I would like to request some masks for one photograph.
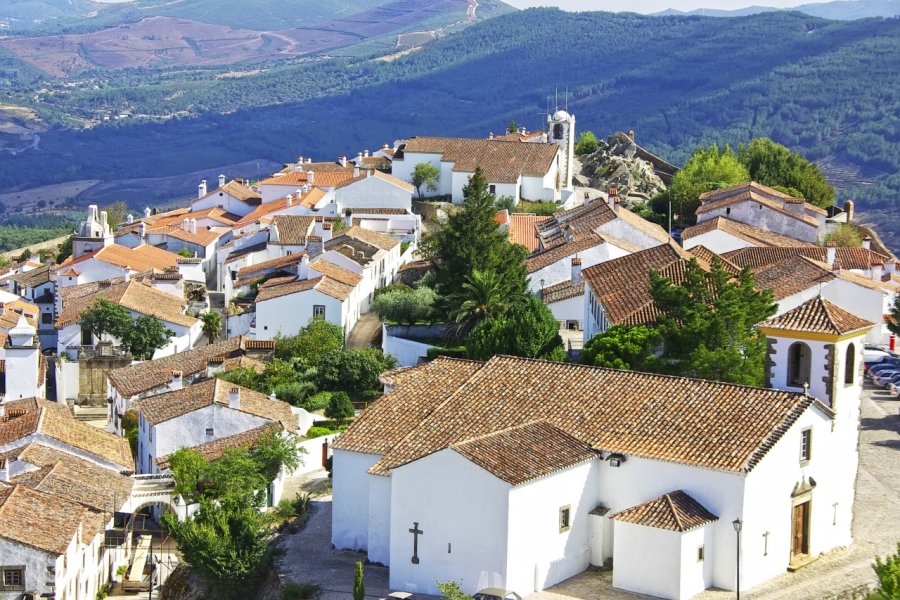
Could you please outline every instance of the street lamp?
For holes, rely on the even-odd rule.
[[[737,600],[740,600],[740,563],[741,541],[742,521],[738,518],[732,522],[733,527],[737,535],[736,573],[736,596]]]

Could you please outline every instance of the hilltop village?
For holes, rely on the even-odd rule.
[[[116,593],[155,593],[182,562],[212,582],[213,597],[230,598],[258,573],[221,573],[201,563],[197,530],[237,543],[252,537],[258,564],[280,532],[269,520],[252,535],[238,536],[234,524],[259,518],[232,508],[249,506],[268,518],[296,518],[306,510],[295,482],[320,477],[330,485],[327,549],[385,570],[389,590],[438,596],[438,582],[455,582],[465,595],[496,587],[525,597],[591,570],[612,571],[611,585],[621,591],[682,600],[710,589],[749,590],[853,545],[864,361],[890,355],[900,276],[898,261],[866,236],[859,247],[839,246],[828,236],[854,219],[851,204],[831,211],[752,180],[700,193],[695,223],[677,234],[628,208],[648,199],[645,186],[598,188],[575,153],[575,116],[558,109],[538,133],[516,128],[479,138],[417,137],[330,160],[302,156],[262,180],[200,181],[188,206],[163,212],[148,207],[116,224],[97,205],[88,208],[64,261],[26,259],[0,274],[0,599],[88,600]],[[680,290],[699,289],[713,312],[726,309],[723,297],[758,303],[732,331],[745,330],[761,370],[755,380],[679,370],[678,354],[690,354],[666,338],[686,317],[670,318]],[[602,339],[656,328],[664,333],[638,361],[601,362]],[[671,179],[674,168],[635,146],[633,133],[616,135],[616,144],[642,167],[655,189]],[[232,529],[215,530],[217,515],[227,515]],[[503,273],[477,265],[507,265]]]

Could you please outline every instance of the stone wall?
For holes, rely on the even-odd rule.
[[[107,403],[107,395],[106,374],[109,370],[126,367],[132,364],[132,359],[130,355],[125,356],[103,357],[98,357],[79,360],[78,393],[75,403],[79,405],[101,405]]]

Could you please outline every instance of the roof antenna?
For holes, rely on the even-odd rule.
[[[568,112],[568,87],[566,87],[565,94],[565,111]]]
[[[556,86],[555,91],[555,111],[558,111],[559,108],[558,103],[558,86]]]

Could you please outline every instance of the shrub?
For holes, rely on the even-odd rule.
[[[325,427],[311,426],[305,435],[306,438],[310,439],[324,436],[329,435],[335,433],[335,431]]]
[[[273,512],[279,517],[284,520],[290,519],[298,515],[294,502],[284,497],[278,504]]]
[[[880,589],[872,595],[876,600],[893,600],[900,599],[900,542],[897,543],[897,553],[887,556],[884,560],[880,557],[876,557],[876,561],[872,566],[879,581]]]
[[[327,391],[320,391],[310,396],[302,405],[307,411],[314,411],[323,409],[328,406],[330,400],[333,392]]]
[[[579,136],[576,141],[574,148],[574,153],[577,155],[583,155],[590,154],[596,151],[599,146],[599,143],[594,133],[590,131],[584,131]]]
[[[280,596],[281,600],[317,600],[321,597],[322,591],[318,585],[307,583],[287,583],[284,587]]]
[[[498,211],[503,210],[507,210],[513,212],[516,208],[515,197],[506,195],[497,198],[495,203]]]
[[[309,512],[311,495],[307,493],[299,493],[293,501],[293,507],[295,512],[298,516],[302,516]]]
[[[357,561],[355,567],[355,575],[353,589],[353,600],[364,600],[365,596],[364,575],[363,563],[361,561]]]
[[[463,345],[459,347],[449,348],[432,347],[434,348],[428,348],[426,358],[430,361],[435,359],[440,356],[443,356],[451,358],[467,358],[466,349]]]

